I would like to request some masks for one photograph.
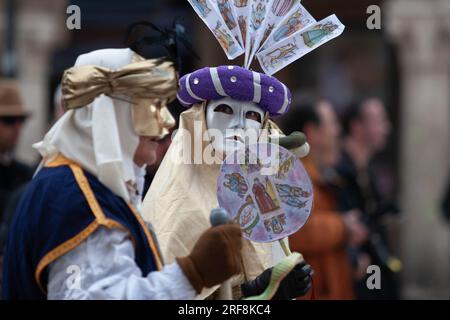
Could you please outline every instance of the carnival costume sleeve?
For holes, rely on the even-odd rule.
[[[126,231],[116,229],[110,230],[103,227],[95,232],[76,248],[53,262],[49,268],[48,299],[107,299],[146,300],[161,299],[165,300],[174,299],[192,299],[206,287],[214,286],[241,272],[241,264],[242,236],[239,226],[234,224],[228,224],[211,228],[204,232],[189,255],[177,258],[177,262],[164,266],[161,270],[152,272],[145,276],[135,262],[133,243]]]
[[[127,299],[145,300],[152,299],[194,299],[195,291],[177,263],[166,265],[160,272],[150,272],[145,278],[135,262],[133,245],[128,233],[118,229],[112,229],[100,228],[83,243],[51,264],[49,270],[48,299],[52,300],[59,299]]]

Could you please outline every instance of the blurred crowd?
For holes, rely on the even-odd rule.
[[[302,253],[315,270],[316,295],[321,299],[399,299],[398,281],[396,275],[401,270],[401,262],[393,256],[384,229],[384,216],[398,213],[396,205],[385,201],[377,190],[371,166],[371,161],[375,155],[384,149],[391,130],[391,126],[382,101],[375,97],[368,97],[347,107],[343,115],[338,115],[330,102],[321,98],[308,105],[300,105],[286,123],[286,131],[297,130],[304,132],[311,147],[310,154],[302,161],[312,181],[314,190],[314,207],[310,218],[306,225],[290,238],[291,249]],[[367,271],[370,265],[378,267],[380,276],[375,285],[382,289],[375,290],[368,281],[372,273]]]

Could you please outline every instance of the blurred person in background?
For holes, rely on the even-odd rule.
[[[287,125],[290,129],[302,131],[306,135],[310,148],[310,154],[305,158],[301,159],[312,181],[314,194],[314,204],[312,213],[308,221],[303,228],[288,239],[292,250],[301,252],[315,270],[314,287],[316,298],[321,299],[353,299],[353,282],[351,266],[347,252],[348,242],[361,243],[366,235],[365,227],[360,223],[345,220],[338,210],[334,188],[336,174],[333,173],[333,166],[337,164],[339,155],[339,141],[340,127],[333,106],[327,100],[319,100],[316,104],[297,107],[297,112],[289,118]]]
[[[7,230],[18,198],[23,186],[32,178],[32,169],[14,158],[14,151],[18,143],[23,127],[25,121],[29,114],[23,106],[19,91],[16,83],[11,80],[0,80],[0,285],[3,261],[3,254]]]
[[[382,218],[388,213],[396,213],[398,210],[395,205],[385,202],[375,184],[374,173],[371,166],[371,161],[375,155],[384,149],[391,130],[391,126],[383,102],[377,98],[368,98],[349,106],[343,120],[344,134],[342,155],[340,162],[336,168],[341,180],[340,188],[338,188],[338,196],[339,206],[342,211],[359,210],[360,215],[351,217],[352,220],[360,220],[366,224],[370,233],[368,239],[361,246],[353,245],[350,249],[352,260],[356,269],[356,294],[359,299],[395,299],[399,298],[394,272],[400,271],[401,263],[389,253],[389,248],[386,241]],[[367,286],[367,268],[370,265],[380,266],[381,276],[381,290],[369,290]]]
[[[442,212],[444,216],[445,219],[449,222],[450,222],[450,178],[449,180],[446,191],[445,192],[442,204]]]

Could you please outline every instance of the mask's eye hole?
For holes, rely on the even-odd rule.
[[[216,106],[214,110],[214,112],[219,112],[231,115],[232,113],[233,115],[233,109],[229,106],[225,104],[221,104],[217,106]]]
[[[250,111],[246,112],[246,119],[248,119],[256,121],[260,123],[262,123],[261,116],[258,112],[254,111]]]

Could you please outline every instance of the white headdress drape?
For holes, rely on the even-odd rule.
[[[103,95],[99,95],[91,104],[79,109],[66,112],[55,124],[45,136],[43,140],[33,146],[39,151],[43,158],[41,166],[52,160],[60,153],[79,164],[86,170],[96,176],[99,180],[116,194],[129,203],[134,197],[127,187],[127,182],[135,183],[136,179],[133,160],[134,154],[139,142],[139,136],[135,133],[132,123],[130,103]],[[132,62],[134,52],[129,49],[103,49],[80,55],[74,66],[87,65],[95,65],[115,69],[122,67]]]

